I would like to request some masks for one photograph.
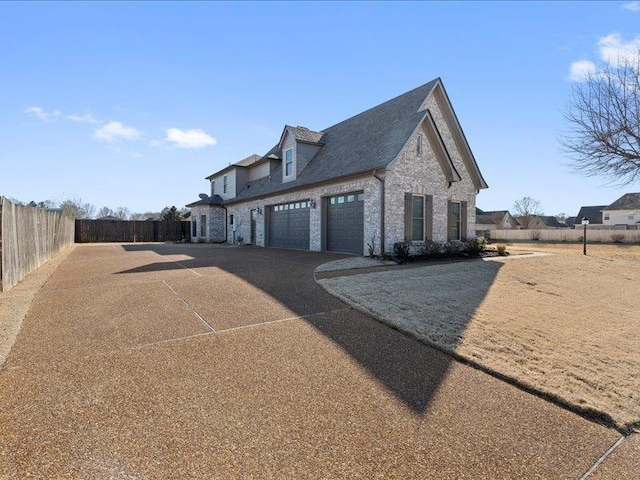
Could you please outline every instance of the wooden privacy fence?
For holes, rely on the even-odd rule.
[[[503,229],[491,230],[489,234],[492,241],[535,241],[578,242],[583,240],[583,228],[575,229],[539,229],[531,230]],[[640,230],[597,229],[587,228],[587,242],[620,243],[640,243]]]
[[[190,241],[190,222],[186,221],[136,221],[102,220],[75,220],[75,243],[117,242],[158,242],[181,241]]]
[[[39,208],[17,205],[2,197],[0,214],[1,218],[0,225],[0,277],[1,285],[0,290],[7,291],[15,285],[28,274],[38,268],[62,249],[72,244],[74,237],[74,223],[72,219],[63,215],[59,212],[54,212]]]

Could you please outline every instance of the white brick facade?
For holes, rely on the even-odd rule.
[[[433,195],[433,241],[447,242],[448,212],[448,201],[467,201],[467,236],[475,235],[475,205],[476,189],[470,176],[465,167],[447,126],[434,99],[430,99],[428,105],[455,167],[462,178],[460,182],[454,182],[449,188],[447,180],[427,140],[427,136],[422,125],[411,137],[387,173],[385,201],[386,227],[385,251],[392,251],[394,242],[404,241],[404,192],[416,194]],[[423,152],[421,156],[417,155],[417,135],[422,134]]]
[[[449,233],[449,202],[464,202],[467,210],[458,218],[467,222],[458,229],[459,235],[474,236],[476,229],[476,196],[479,190],[487,187],[476,165],[441,83],[437,80],[390,101],[402,106],[398,111],[414,116],[415,122],[397,126],[392,120],[389,126],[396,129],[404,145],[397,155],[392,133],[380,135],[387,125],[384,117],[353,117],[318,135],[327,135],[326,141],[348,146],[337,153],[329,148],[330,143],[320,142],[311,146],[299,143],[286,129],[278,156],[269,155],[269,169],[261,167],[240,174],[233,169],[228,172],[229,189],[226,197],[217,184],[225,170],[215,175],[215,192],[228,202],[233,202],[236,195],[246,195],[250,182],[271,173],[275,162],[284,162],[286,149],[292,148],[294,164],[291,177],[285,177],[284,172],[275,176],[268,188],[250,192],[271,192],[277,188],[286,188],[297,183],[308,164],[313,172],[313,161],[319,162],[321,175],[308,177],[316,181],[353,173],[353,177],[295,189],[285,193],[266,193],[264,197],[226,205],[228,215],[213,215],[221,208],[206,210],[212,219],[205,242],[220,237],[228,242],[243,240],[246,244],[251,241],[252,211],[255,219],[255,245],[268,246],[268,222],[272,206],[309,200],[309,247],[313,252],[326,249],[326,199],[331,196],[364,191],[364,232],[361,254],[368,254],[370,242],[375,245],[374,253],[380,254],[383,242],[385,252],[392,252],[394,243],[405,240],[405,194],[426,195],[432,197],[432,240],[446,243]],[[352,170],[340,171],[340,157]],[[201,209],[194,207],[194,220],[198,222]],[[299,238],[306,229],[306,218],[303,227],[295,231]],[[416,104],[414,92],[425,94]],[[414,126],[424,112],[425,120],[421,125]],[[422,143],[421,154],[417,152],[418,135]],[[387,165],[386,170],[371,171],[379,165]],[[347,133],[336,135],[333,129],[338,127]],[[387,104],[381,115],[392,111]],[[357,147],[351,148],[352,138]],[[384,177],[383,184],[376,176]],[[369,124],[377,126],[367,130]],[[305,155],[297,158],[302,150]]]
[[[224,208],[218,206],[204,205],[202,206],[196,206],[191,208],[191,234],[192,242],[197,243],[225,242],[225,212]],[[201,223],[203,214],[206,218],[205,235],[202,235]],[[195,231],[196,235],[194,235],[194,222],[195,224]]]
[[[265,247],[266,243],[265,239],[267,210],[270,206],[288,202],[310,200],[315,203],[315,208],[310,208],[310,251],[322,251],[322,240],[323,218],[325,206],[323,199],[329,196],[356,191],[364,191],[365,196],[364,213],[366,219],[364,236],[363,253],[367,250],[367,244],[375,235],[377,250],[379,254],[380,236],[380,183],[372,176],[345,182],[297,191],[262,199],[245,202],[228,206],[228,214],[234,216],[235,230],[235,238],[242,237],[245,242],[249,242],[251,231],[250,217],[252,208],[263,212],[257,215],[256,228],[256,245]],[[227,241],[232,242],[234,237],[232,229],[228,228]]]

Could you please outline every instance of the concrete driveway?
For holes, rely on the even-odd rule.
[[[464,365],[381,324],[332,297],[312,280],[316,266],[344,256],[323,253],[202,245],[78,245],[52,275],[32,303],[17,340],[0,373],[0,478],[59,478],[581,478],[620,436],[616,433]]]

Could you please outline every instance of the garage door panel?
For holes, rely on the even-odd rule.
[[[279,205],[270,207],[269,234],[269,246],[273,247],[299,249],[309,250],[309,244],[310,220],[309,222],[310,209],[307,202],[303,201]]]
[[[326,245],[328,251],[347,252],[361,254],[363,253],[364,234],[364,196],[363,192],[353,192],[328,198],[326,203],[327,207],[327,240]]]

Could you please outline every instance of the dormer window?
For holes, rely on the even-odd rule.
[[[416,150],[417,155],[420,156],[422,155],[422,135],[419,134],[417,137]]]
[[[285,150],[285,177],[288,177],[293,175],[293,150],[292,148]]]

